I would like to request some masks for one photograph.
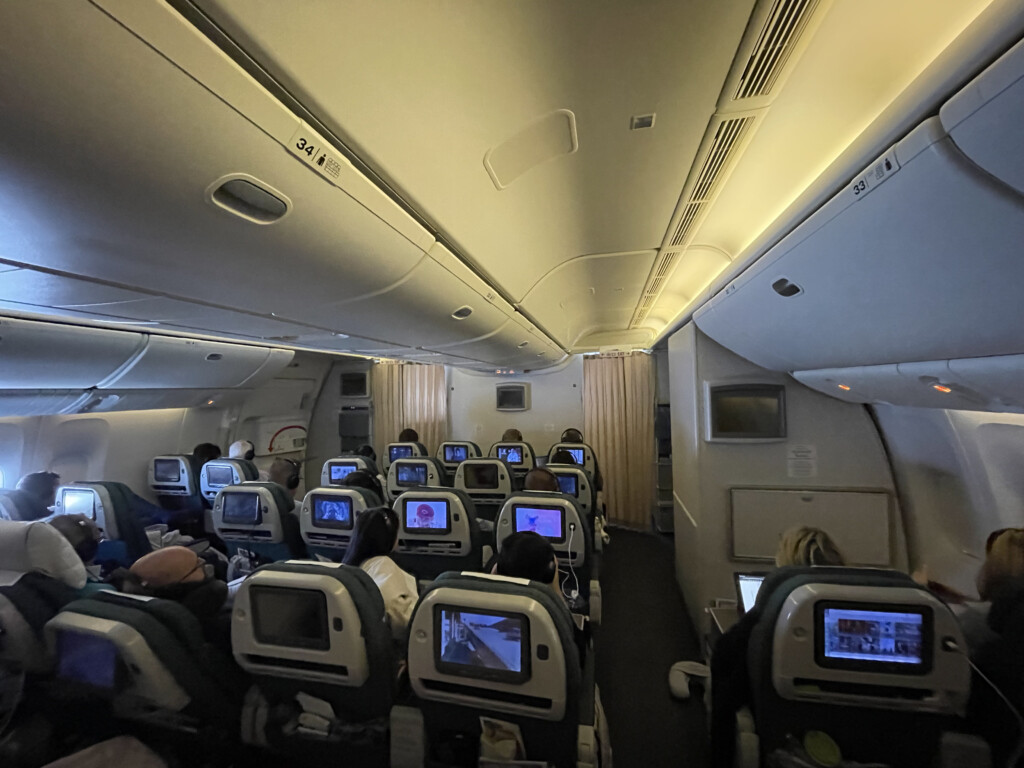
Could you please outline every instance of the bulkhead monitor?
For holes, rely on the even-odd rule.
[[[234,483],[234,475],[231,466],[215,466],[208,464],[206,467],[207,481],[210,486],[223,487]]]
[[[177,483],[181,481],[181,462],[177,459],[153,459],[153,477],[155,482],[162,483]]]
[[[464,445],[444,445],[444,463],[460,463],[468,458],[468,446]]]
[[[738,605],[741,613],[747,613],[753,608],[762,583],[765,577],[765,573],[744,573],[736,572],[734,576],[737,593]]]
[[[236,492],[229,492],[223,494],[223,523],[231,525],[257,525],[262,523],[262,517],[260,499],[258,493]]]
[[[917,605],[864,604],[839,601],[821,601],[815,605],[815,661],[820,667],[910,675],[922,675],[930,671],[932,666],[933,617],[930,607]]]
[[[123,685],[123,668],[119,660],[118,648],[112,641],[104,637],[84,633],[58,629],[56,638],[57,658],[57,677],[62,680],[100,690],[115,691]]]
[[[330,484],[335,485],[341,485],[347,476],[358,469],[356,462],[330,462],[328,466]]]
[[[406,498],[404,504],[403,528],[406,532],[420,534],[448,534],[451,530],[451,520],[449,502],[445,499],[414,499]]]
[[[327,602],[326,597],[320,590],[286,588],[271,586],[253,586],[249,591],[254,634],[258,643],[282,647],[325,651],[330,649]]]
[[[562,507],[537,505],[514,504],[512,509],[514,532],[531,531],[543,536],[553,543],[563,543],[565,539],[565,512]]]
[[[389,446],[389,459],[393,462],[401,458],[407,458],[413,456],[413,446],[404,444],[398,444]]]
[[[497,458],[505,461],[511,465],[517,466],[523,464],[523,450],[521,446],[499,446],[497,449]]]
[[[353,529],[352,499],[348,497],[318,494],[314,494],[312,502],[312,520],[315,527],[349,530]]]
[[[466,489],[477,490],[497,490],[499,486],[499,477],[498,466],[494,464],[468,464],[463,467],[464,484]]]
[[[427,463],[403,463],[397,465],[396,476],[397,485],[405,487],[423,486],[427,484],[428,468]]]
[[[523,614],[476,609],[468,610],[453,606],[437,605],[434,609],[434,650],[435,666],[438,672],[482,680],[512,683],[522,683],[530,679],[530,654],[529,619]]]
[[[63,514],[81,514],[93,520],[97,519],[95,506],[96,496],[92,490],[82,489],[63,489],[61,504]]]
[[[578,483],[578,477],[574,474],[561,474],[555,473],[559,486],[560,492],[577,498],[579,494]]]

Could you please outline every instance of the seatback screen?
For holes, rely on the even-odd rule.
[[[756,603],[757,596],[764,578],[764,574],[748,574],[736,573],[736,582],[739,602],[741,610],[745,613],[750,611]]]
[[[96,516],[95,511],[95,495],[92,490],[78,489],[65,489],[62,493],[62,509],[64,514],[81,514],[91,519],[95,520]]]
[[[181,481],[181,467],[180,462],[176,459],[154,459],[154,481],[161,483],[176,483]]]
[[[576,464],[580,466],[584,466],[584,449],[580,448],[570,448],[566,450],[573,456],[573,457]]]
[[[352,501],[350,497],[318,495],[313,496],[313,522],[318,527],[322,527],[342,529],[349,529],[353,528],[352,513]]]
[[[389,458],[392,462],[400,458],[407,458],[413,456],[413,447],[410,445],[391,445],[389,448]]]
[[[444,448],[444,461],[447,463],[458,463],[466,460],[468,456],[468,446],[462,445],[446,445]]]
[[[329,463],[329,483],[341,485],[348,475],[357,470],[357,466],[354,462],[336,463]]]
[[[478,609],[466,610],[451,606],[435,606],[435,665],[439,672],[487,680],[518,683],[530,678],[530,647],[528,618],[521,614],[485,611]]]
[[[470,464],[463,467],[464,484],[466,489],[483,490],[497,490],[499,485],[498,466],[493,464]]]
[[[516,532],[525,531],[532,531],[556,543],[564,542],[565,512],[561,507],[551,507],[535,505],[513,505],[514,528]]]
[[[253,493],[230,492],[224,494],[222,498],[223,508],[223,522],[227,524],[246,525],[254,525],[262,522],[259,494]]]
[[[404,503],[404,527],[407,532],[427,534],[442,534],[450,532],[451,524],[449,502],[443,499],[406,499]]]
[[[426,464],[418,463],[403,463],[397,465],[396,472],[396,481],[399,486],[409,487],[412,486],[424,486],[427,482],[428,469]]]
[[[296,589],[268,586],[253,586],[249,591],[253,621],[253,628],[256,639],[259,643],[287,647],[317,650],[329,650],[330,644],[326,596],[320,590]]]
[[[904,674],[923,674],[931,667],[931,609],[923,606],[891,606],[875,605],[855,608],[839,603],[819,603],[816,607],[816,662],[822,666]]]
[[[207,479],[209,485],[222,487],[232,484],[234,479],[232,468],[228,466],[212,466],[208,464],[206,467]]]
[[[524,463],[523,454],[523,450],[521,446],[499,446],[497,449],[497,458],[501,459],[512,465],[520,465]]]
[[[578,497],[578,477],[573,474],[556,474],[560,491],[565,494]]]
[[[57,630],[57,676],[64,680],[111,691],[118,687],[119,653],[116,645],[106,638],[78,632]]]

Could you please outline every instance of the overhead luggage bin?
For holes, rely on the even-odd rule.
[[[1017,191],[1024,194],[1024,154],[1021,150],[1021,126],[1024,122],[1024,41],[1021,41],[947,102],[940,110],[940,119],[944,128],[959,149],[976,164]]]
[[[1024,200],[967,160],[942,129],[939,118],[929,119],[881,156],[845,188],[694,315],[697,326],[711,338],[754,363],[773,370],[806,370],[1024,353],[1024,307],[1019,298],[1019,286],[1024,280],[1024,262],[1019,255],[1024,238]]]

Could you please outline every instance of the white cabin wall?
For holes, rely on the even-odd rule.
[[[984,554],[984,544],[989,533],[997,528],[1020,526],[1024,520],[1024,474],[1019,470],[1024,463],[1024,415],[878,405],[874,408],[891,457],[904,508],[911,563],[915,567],[926,566],[930,578],[974,595],[975,577]]]
[[[524,375],[500,376],[481,374],[454,368],[449,369],[449,397],[450,439],[477,442],[485,453],[493,443],[499,441],[505,429],[514,427],[519,429],[538,455],[545,453],[549,447],[558,441],[563,430],[569,427],[583,428],[583,357],[576,355],[557,368]],[[496,410],[495,385],[513,382],[530,382],[530,409],[522,412],[500,412]]]
[[[362,358],[335,358],[325,378],[311,418],[306,455],[306,475],[313,479],[305,485],[310,489],[319,484],[319,475],[323,465],[328,460],[342,453],[339,419],[342,407],[348,405],[371,406],[372,381],[367,379],[367,397],[341,397],[341,376],[343,372],[365,371],[372,377],[373,360]],[[372,437],[372,415],[369,432]]]
[[[689,324],[669,339],[673,432],[673,459],[676,508],[677,573],[696,626],[705,626],[702,610],[714,598],[734,598],[733,571],[763,569],[766,563],[734,561],[731,557],[731,487],[804,489],[883,490],[891,493],[895,522],[897,567],[906,567],[906,548],[893,481],[882,442],[868,411],[862,406],[845,403],[810,390],[787,375],[761,369],[718,345]],[[773,383],[785,385],[787,438],[778,442],[742,444],[711,443],[704,441],[705,383],[746,382]],[[789,477],[788,451],[794,445],[813,445],[817,452],[817,469],[814,477]]]

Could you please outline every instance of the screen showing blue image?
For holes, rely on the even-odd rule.
[[[62,679],[102,689],[114,689],[117,681],[118,650],[116,645],[106,638],[77,632],[57,630],[57,675]]]
[[[389,445],[389,457],[392,462],[400,458],[407,458],[413,456],[413,446],[404,444]]]
[[[464,461],[468,458],[468,447],[464,445],[446,445],[444,448],[444,461],[447,463],[456,463]]]
[[[824,658],[895,664],[918,665],[923,664],[924,616],[919,613],[831,608],[825,608],[824,613]]]
[[[357,469],[356,463],[351,462],[346,463],[331,463],[329,466],[329,480],[331,484],[341,484],[348,475]]]
[[[420,463],[404,463],[397,465],[397,485],[406,487],[427,485],[427,465]]]
[[[449,504],[447,500],[406,499],[404,503],[405,507],[405,513],[404,526],[407,531],[419,533],[447,533],[451,528],[449,513]]]
[[[435,616],[435,663],[440,672],[497,681],[522,682],[530,677],[530,648],[528,620],[524,615],[475,611],[471,612],[448,606],[437,606]]]
[[[515,505],[513,508],[515,532],[532,531],[554,542],[564,542],[564,510],[559,507],[554,507]]]
[[[556,474],[560,490],[562,493],[576,497],[578,496],[578,479],[576,475],[570,474]]]
[[[519,446],[500,446],[497,450],[497,457],[513,465],[521,465],[523,462],[523,449]]]
[[[352,498],[345,497],[321,495],[315,495],[313,499],[313,518],[316,525],[322,527],[352,529]]]
[[[584,466],[584,450],[581,448],[572,448],[566,450],[573,456],[575,463],[580,466]]]

